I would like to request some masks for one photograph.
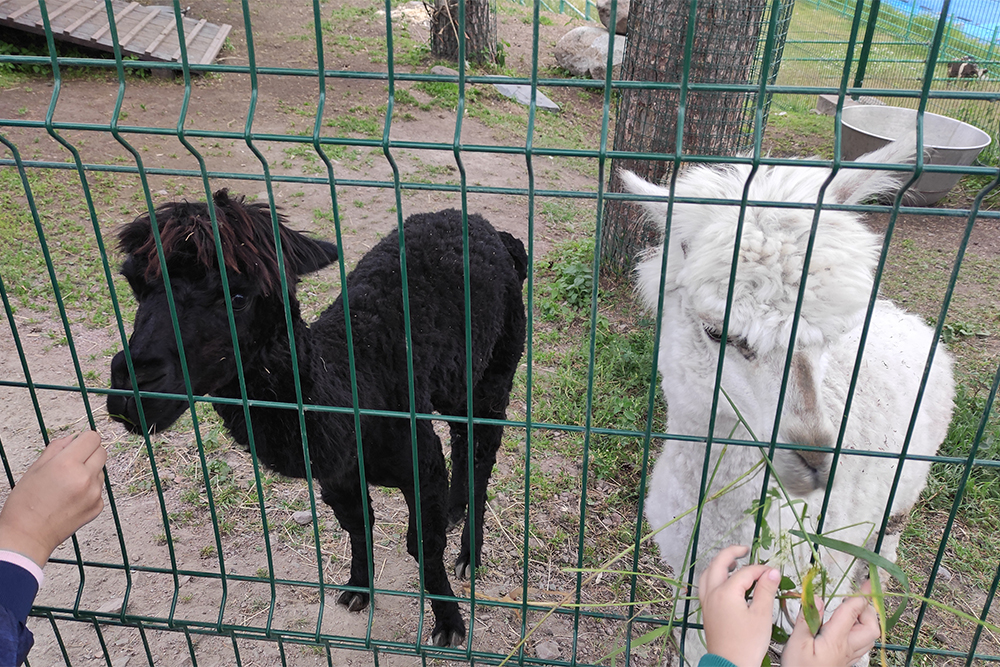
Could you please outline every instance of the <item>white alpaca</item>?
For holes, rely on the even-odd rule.
[[[832,447],[837,441],[881,244],[854,213],[823,209],[819,217],[776,442]],[[658,362],[668,412],[667,433],[706,437],[711,417],[717,366],[740,207],[736,205],[674,203],[671,222]],[[880,298],[876,303],[822,533],[840,540],[873,548],[897,465],[896,459],[853,455],[847,450],[901,451],[934,333],[919,318]],[[770,443],[814,209],[748,207],[745,212],[721,384],[760,442]],[[650,480],[645,515],[656,530],[698,504],[706,443],[667,439]],[[746,513],[761,496],[762,468],[752,478],[704,506],[695,567],[698,575],[721,547],[753,541],[755,515]],[[907,452],[933,456],[946,434],[953,407],[952,361],[943,346],[938,346]],[[808,529],[814,532],[830,471],[831,453],[777,449],[773,468],[791,495],[806,502]],[[829,169],[786,166],[761,166],[750,183],[748,200],[815,203]],[[692,166],[677,177],[675,196],[741,200],[752,167],[745,165]],[[899,172],[841,169],[825,192],[824,204],[855,204],[898,187]],[[907,461],[891,508],[892,518],[880,554],[893,561],[902,524],[925,485],[929,463]],[[692,512],[655,536],[662,557],[679,578],[685,578],[696,515]],[[706,494],[710,498],[763,460],[758,447],[730,445]],[[662,247],[648,250],[636,270],[639,296],[646,307],[655,313],[660,295]],[[842,596],[863,579],[868,567],[837,551],[820,550],[832,583],[846,582],[837,593]],[[790,549],[787,532],[763,557],[797,580],[809,567],[809,548],[802,544]],[[752,440],[721,391],[715,416],[714,436]],[[913,149],[898,142],[859,158],[859,162],[897,163],[912,160]],[[788,504],[774,502],[765,520],[776,533],[798,528]],[[666,197],[670,192],[623,171],[624,186],[632,193]],[[667,201],[641,202],[650,217],[662,224],[666,221]],[[687,638],[685,656],[696,664],[705,647],[692,631]],[[708,471],[715,470],[723,445],[713,445]],[[839,604],[839,597],[828,600],[827,615]]]

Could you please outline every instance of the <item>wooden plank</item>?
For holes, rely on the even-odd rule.
[[[104,10],[104,4],[98,3],[90,10],[74,22],[62,30],[63,34],[70,34],[79,27],[85,23],[98,13]]]
[[[116,13],[114,16],[116,26],[120,23],[120,19],[122,19],[139,6],[139,2],[132,2],[120,13]],[[110,20],[104,26],[90,36],[90,41],[96,41],[100,39],[102,35],[110,29]]]
[[[18,18],[22,15],[33,9],[39,8],[38,0],[25,5],[8,15],[8,20],[13,20]]]
[[[149,12],[129,33],[119,40],[119,45],[123,48],[151,21],[161,13],[159,9],[154,7]]]
[[[53,20],[78,4],[82,0],[70,0],[49,14],[50,25],[52,24]],[[40,18],[35,25],[39,27],[43,27],[43,22]]]
[[[219,29],[214,38],[205,52],[199,64],[206,65],[211,64],[221,49],[224,42],[233,27],[228,24],[222,24]]]
[[[189,47],[194,39],[202,29],[207,22],[207,19],[201,19],[195,27],[185,35],[185,46]],[[178,60],[181,55],[181,51],[180,46],[171,56],[171,60]]]
[[[155,39],[148,45],[144,51],[145,55],[151,55],[160,44],[171,32],[175,30],[175,20],[171,20],[163,29]]]

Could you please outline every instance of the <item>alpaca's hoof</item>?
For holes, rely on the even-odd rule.
[[[368,594],[359,592],[349,591],[344,591],[338,598],[337,603],[345,607],[352,612],[359,612],[367,607],[369,600]]]
[[[447,532],[450,532],[459,526],[466,518],[465,506],[453,507],[449,512]]]
[[[438,623],[435,628],[432,634],[432,641],[433,645],[441,647],[458,647],[465,641],[465,631],[464,624],[459,620],[459,625],[448,628],[446,624]]]
[[[455,576],[460,579],[464,580],[469,576],[471,568],[468,556],[460,556],[455,563]]]

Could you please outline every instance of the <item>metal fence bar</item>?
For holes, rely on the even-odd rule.
[[[349,269],[342,256],[337,258],[348,332],[348,367],[351,370],[352,406],[311,406],[300,385],[290,297],[293,287],[281,271],[285,326],[292,348],[295,401],[269,401],[248,397],[226,266],[218,266],[226,301],[229,333],[237,359],[240,399],[197,396],[188,371],[174,298],[168,296],[172,327],[184,370],[184,394],[163,394],[135,389],[126,392],[140,405],[139,419],[147,432],[141,405],[144,399],[171,398],[187,402],[194,426],[194,442],[215,547],[214,562],[203,567],[187,567],[174,551],[170,517],[156,462],[160,458],[147,434],[140,447],[147,457],[167,545],[168,565],[151,565],[132,562],[110,481],[106,484],[119,543],[111,562],[85,555],[75,543],[73,557],[51,561],[59,565],[76,567],[80,579],[73,603],[37,607],[33,614],[47,620],[65,664],[73,664],[60,630],[78,625],[94,628],[94,640],[105,663],[112,664],[108,629],[129,629],[138,633],[148,665],[159,664],[146,634],[177,637],[194,666],[200,663],[199,639],[213,637],[229,638],[236,665],[242,664],[240,642],[259,642],[273,648],[281,665],[296,664],[293,650],[308,646],[324,652],[327,664],[335,664],[334,650],[368,652],[376,665],[382,656],[418,656],[425,665],[429,659],[458,660],[475,664],[500,664],[506,656],[482,644],[483,610],[519,612],[517,633],[522,643],[512,647],[511,663],[548,665],[591,665],[580,656],[580,638],[590,620],[611,621],[622,625],[625,665],[642,661],[631,652],[642,626],[664,628],[678,622],[683,628],[698,626],[689,615],[688,601],[676,600],[671,619],[652,610],[643,613],[639,590],[641,556],[649,548],[644,537],[643,501],[650,450],[655,448],[654,438],[686,439],[661,431],[653,412],[660,403],[655,364],[648,377],[647,415],[641,428],[606,426],[594,418],[601,387],[595,382],[599,342],[597,328],[606,286],[599,281],[602,209],[609,202],[631,198],[605,191],[607,159],[628,155],[607,149],[609,124],[613,121],[616,91],[645,85],[643,82],[618,82],[613,78],[610,54],[603,83],[540,77],[540,13],[546,4],[533,2],[531,75],[511,80],[531,86],[524,145],[466,144],[461,141],[465,111],[473,105],[472,88],[496,82],[491,76],[477,76],[466,68],[463,57],[456,77],[399,71],[394,57],[392,3],[385,0],[386,72],[344,72],[326,69],[321,22],[325,9],[318,0],[313,1],[317,68],[258,67],[249,1],[241,2],[249,59],[248,65],[196,65],[188,62],[179,0],[172,1],[182,53],[178,64],[142,65],[124,60],[118,47],[111,61],[57,55],[44,1],[41,4],[49,56],[0,55],[0,65],[42,65],[50,69],[54,83],[44,120],[0,118],[0,141],[11,156],[0,155],[0,170],[10,169],[18,175],[66,339],[76,385],[34,381],[9,288],[0,267],[0,297],[25,379],[0,378],[0,387],[29,394],[42,438],[48,441],[38,391],[80,396],[92,426],[96,423],[90,398],[124,392],[96,387],[84,375],[50,246],[51,234],[43,227],[46,204],[37,202],[29,173],[39,171],[78,178],[88,220],[95,235],[104,283],[111,300],[120,345],[127,351],[126,317],[122,316],[109,259],[112,254],[104,245],[100,208],[91,192],[94,175],[114,175],[139,179],[144,208],[150,213],[158,258],[169,295],[173,294],[158,230],[149,177],[173,176],[200,179],[205,199],[212,201],[213,180],[232,179],[240,184],[265,183],[278,265],[284,265],[275,192],[276,183],[328,187],[337,246],[342,247],[342,221],[338,203],[345,188],[391,189],[400,243],[401,276],[407,282],[406,246],[403,232],[405,194],[429,193],[459,197],[466,224],[472,194],[527,198],[527,243],[529,266],[525,292],[527,309],[524,416],[501,420],[475,418],[471,366],[473,357],[468,225],[463,227],[467,411],[460,416],[441,417],[419,411],[415,401],[413,359],[408,351],[409,411],[395,412],[360,408],[345,277]],[[485,425],[502,425],[519,437],[523,430],[523,479],[530,480],[541,453],[536,440],[554,431],[581,439],[582,478],[576,515],[575,567],[571,604],[555,613],[573,627],[572,654],[568,659],[540,660],[532,654],[528,642],[539,610],[529,602],[531,577],[535,574],[530,563],[532,516],[542,503],[529,483],[523,485],[520,600],[490,600],[474,567],[471,569],[468,594],[455,595],[462,607],[468,604],[468,636],[464,649],[434,649],[423,646],[425,601],[441,597],[424,592],[424,557],[420,553],[417,591],[402,591],[376,585],[371,519],[366,498],[361,418],[375,415],[409,420],[414,483],[419,490],[417,422],[444,422],[465,425],[469,431],[469,470],[452,472],[469,476],[469,530],[473,550],[476,519],[473,512],[474,457],[472,431]],[[414,602],[418,614],[416,640],[388,639],[372,635],[376,614],[372,603],[364,636],[346,637],[323,629],[327,588],[346,590],[327,583],[319,521],[313,521],[311,549],[315,556],[316,578],[279,577],[270,532],[277,522],[265,499],[266,481],[261,472],[250,426],[251,408],[295,410],[307,469],[309,508],[315,518],[318,514],[309,461],[311,453],[306,424],[310,415],[337,414],[354,420],[366,533],[370,597],[393,596]],[[866,88],[875,76],[866,67],[880,62],[873,55],[882,44],[906,44],[910,35],[923,35],[917,11],[911,7],[903,35],[896,35],[894,43],[881,41],[882,22],[893,15],[889,3],[877,10],[874,8],[863,27],[862,4],[815,2],[817,9],[842,12],[853,21],[846,55],[836,61],[843,65],[841,84],[828,86],[775,85],[770,81],[768,62],[778,54],[765,45],[759,80],[747,86],[715,86],[686,80],[657,85],[680,93],[679,119],[674,153],[638,157],[672,161],[674,179],[683,163],[743,162],[752,165],[751,178],[762,166],[788,164],[791,160],[762,156],[765,93],[813,95],[824,91],[839,94],[838,116],[848,95],[884,93],[887,97],[916,104],[922,112],[934,101],[990,101],[995,94],[987,90],[935,90],[935,62],[962,38],[954,21],[948,22],[948,2],[945,0],[928,52],[932,55],[917,83],[909,82],[904,88]],[[587,317],[589,330],[581,340],[585,347],[585,413],[579,423],[537,420],[538,328],[532,314],[536,305],[536,206],[546,197],[595,205],[596,231]],[[597,436],[619,437],[640,444],[642,472],[636,514],[631,519],[627,602],[611,613],[586,608],[588,594],[582,571],[590,564],[585,551],[594,539],[590,506]],[[216,502],[212,453],[207,448],[204,420],[199,420],[197,404],[239,406],[248,424],[257,511],[261,519],[267,576],[231,572],[224,556],[223,509]],[[899,213],[933,214],[966,220],[961,242],[950,265],[952,273],[936,319],[936,337],[944,332],[949,308],[976,221],[1000,219],[1000,211],[980,210],[985,197],[995,188],[1000,177],[996,169],[927,166],[919,155],[910,184],[922,173],[960,172],[997,178],[981,189],[970,208],[944,210],[934,208],[901,208],[901,196],[892,205],[830,206],[752,201],[748,182],[741,198],[723,203],[738,205],[743,218],[751,207],[787,208],[813,211],[814,236],[822,209],[889,212],[889,222],[862,336],[862,348]],[[757,94],[751,157],[715,157],[684,154],[684,118],[687,93],[701,90],[738,90]],[[598,148],[563,149],[543,146],[536,97],[540,84],[572,92],[603,86],[600,143]],[[401,141],[390,138],[402,83],[444,82],[456,85],[459,97],[451,142]],[[389,88],[380,139],[323,135],[330,86],[347,81],[383,82]],[[242,131],[188,127],[194,77],[198,73],[247,74],[250,80],[248,109]],[[128,77],[139,68],[177,70],[183,76],[183,102],[176,128],[121,124],[125,96],[134,90]],[[298,136],[290,133],[254,132],[259,100],[266,76],[298,76],[304,84],[317,82],[316,110],[310,131]],[[110,118],[106,123],[55,120],[66,67],[115,68],[116,95]],[[924,595],[931,597],[953,525],[958,520],[965,484],[975,470],[998,470],[1000,463],[982,452],[1000,376],[995,374],[975,439],[967,455],[916,456],[851,450],[850,454],[962,466],[962,476]],[[538,188],[536,173],[543,158],[580,158],[597,162],[595,191]],[[403,151],[451,151],[459,174],[457,183],[426,183],[407,179],[397,162]],[[470,183],[465,164],[473,156],[525,156],[527,185],[503,186],[491,183]],[[390,179],[375,180],[336,173],[328,152],[340,147],[377,148],[392,170]],[[239,139],[253,153],[261,172],[213,170],[193,139]],[[128,608],[136,573],[171,577],[173,583],[169,610],[162,614],[138,614]],[[205,621],[187,618],[178,605],[181,576],[192,576],[221,587],[217,614]],[[920,608],[908,645],[891,645],[907,662],[916,656],[956,657],[971,665],[974,660],[1000,661],[980,645],[981,625],[968,647],[959,651],[917,645],[927,605]],[[146,137],[176,138],[198,163],[197,168],[147,167],[133,141]],[[265,155],[264,145],[310,146],[326,170],[315,176],[272,174],[273,161]],[[277,621],[279,587],[293,587],[319,596],[318,612],[305,629],[286,629]],[[125,578],[124,601],[119,612],[103,613],[88,609],[82,595],[95,570]],[[237,623],[227,616],[235,584],[260,583],[269,589],[266,621]],[[74,132],[99,137],[109,134],[131,156],[132,164],[99,164],[85,159]],[[40,157],[22,158],[19,139],[5,131],[31,132],[41,130],[71,154],[69,163]],[[755,446],[740,439],[709,437],[702,486],[711,473],[708,456],[713,448]],[[795,161],[796,164],[841,168],[839,121],[835,126],[834,160]],[[1000,571],[996,572],[981,610],[975,610],[981,621],[988,621]],[[810,445],[788,445],[777,441],[777,434],[768,442],[772,457],[776,450],[815,451]],[[221,255],[222,241],[213,205],[209,207],[216,251]],[[118,32],[111,0],[104,0],[113,44]],[[405,338],[411,350],[413,332],[410,330],[410,302],[404,299]],[[585,1],[582,9],[560,1],[560,9],[590,17],[591,4]],[[856,70],[853,52],[862,27],[866,29],[859,67]],[[721,200],[669,198],[669,210],[676,204],[717,203]],[[0,454],[9,485],[15,476],[1,441]],[[423,548],[419,494],[416,496],[418,547]],[[803,271],[797,308],[801,308],[809,263],[808,253]],[[715,402],[720,401],[723,355],[719,357]],[[800,40],[802,47],[841,43],[835,40]],[[818,448],[842,456],[844,431],[840,432],[835,448]],[[653,359],[659,355],[659,312],[653,340]],[[129,353],[125,355],[133,388],[138,386]],[[689,70],[693,35],[688,35],[685,73]],[[780,1],[774,0],[769,36],[773,32]],[[851,394],[863,359],[859,350],[853,378]],[[919,398],[912,411],[909,429],[913,431]],[[789,361],[786,362],[782,386],[788,382]],[[460,54],[466,49],[464,35],[459,38]],[[693,540],[692,559],[697,555],[697,534]],[[738,247],[734,245],[733,276],[735,273]],[[730,310],[724,320],[723,337],[728,327]],[[923,62],[913,58],[901,59],[909,64]],[[935,355],[929,350],[926,369]]]

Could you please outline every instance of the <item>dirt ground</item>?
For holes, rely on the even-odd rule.
[[[47,332],[62,325],[51,319],[15,318],[45,426],[54,433],[84,428],[91,412],[111,453],[107,468],[116,512],[106,511],[77,535],[84,576],[68,543],[54,555],[75,564],[50,563],[37,605],[117,614],[127,593],[129,615],[173,619],[195,628],[188,633],[31,618],[36,638],[31,664],[134,666],[150,662],[165,665],[251,665],[418,665],[423,659],[412,655],[433,622],[427,604],[422,619],[415,596],[377,595],[371,625],[371,639],[398,644],[374,657],[364,648],[369,614],[351,614],[333,603],[337,592],[302,583],[269,586],[240,579],[267,576],[289,582],[317,582],[319,565],[310,529],[290,520],[294,509],[310,506],[305,483],[266,476],[265,503],[273,561],[261,543],[261,515],[253,495],[254,471],[247,455],[223,443],[213,457],[226,463],[221,476],[244,492],[244,499],[218,512],[226,534],[213,534],[190,420],[153,439],[155,474],[144,444],[107,418],[103,396],[49,389],[78,383],[67,344],[53,343]],[[121,122],[162,129],[158,134],[127,135],[148,168],[166,170],[149,178],[155,204],[176,196],[203,199],[202,181],[168,172],[199,167],[175,134],[186,91],[178,80],[152,77],[128,80]],[[393,177],[389,162],[365,150],[333,166],[352,181],[337,191],[344,222],[343,254],[352,263],[396,222],[394,191],[373,184]],[[500,486],[486,513],[489,531],[477,596],[516,603],[522,591],[521,534],[523,485]],[[440,143],[440,150],[403,146],[392,153],[404,181],[459,182],[454,153],[455,110],[411,105],[391,127],[392,141]],[[255,2],[251,13],[257,67],[315,67],[311,3]],[[623,625],[609,621],[561,615],[543,621],[524,647],[527,655],[595,663],[621,644]],[[289,144],[261,139],[255,143],[273,174],[303,177],[299,182],[274,182],[273,195],[297,228],[330,234],[333,227],[309,212],[331,210],[330,187],[308,182],[314,165],[285,151]],[[317,94],[314,78],[262,74],[253,112],[252,132],[277,135],[311,132]],[[186,130],[241,131],[247,123],[252,88],[249,74],[226,73],[195,78],[186,114]],[[374,491],[376,587],[417,594],[417,567],[405,552],[406,510],[398,494]],[[16,478],[40,450],[41,437],[30,391],[0,385],[0,442]],[[244,141],[194,137],[207,169],[212,174],[256,174],[259,180],[212,176],[211,188],[226,187],[262,199],[268,195],[260,160]],[[117,82],[102,75],[64,80],[53,117],[62,122],[107,123],[114,111]],[[465,150],[461,157],[469,185],[527,188],[528,170],[523,155]],[[553,601],[574,590],[575,576],[562,570],[576,563],[575,542],[528,563],[528,584],[534,600]],[[371,19],[350,24],[350,39],[327,52],[327,69],[385,72],[385,66],[364,39],[385,36],[384,24]],[[514,649],[523,621],[514,609],[478,607],[471,650],[503,654]],[[386,81],[331,77],[324,119],[351,115],[357,104],[386,103]],[[471,193],[467,204],[500,228],[527,239],[528,199],[517,195]],[[82,370],[107,381],[110,355],[121,346],[117,328],[91,329],[77,326],[71,330]],[[323,579],[329,584],[346,581],[349,546],[330,510],[317,499]],[[233,24],[232,45],[218,61],[230,65],[248,64],[246,33],[239,3],[191,0],[190,16]],[[43,120],[53,96],[53,81],[42,78],[1,93],[0,115]],[[571,191],[594,190],[594,174],[567,159],[535,158],[535,188]],[[106,132],[64,131],[87,163],[134,165],[134,158]],[[531,28],[520,13],[500,12],[498,29],[510,64],[526,75],[531,56]],[[588,531],[627,531],[637,517],[601,504],[618,490],[604,480],[588,491]],[[568,494],[549,499],[528,542],[556,540],[558,525],[578,522],[580,497]],[[42,130],[6,126],[2,132],[18,146],[24,158],[63,161],[71,156]],[[897,232],[900,238],[938,238],[946,248],[955,245],[962,225],[951,218],[910,216]],[[103,228],[110,231],[144,209],[144,201],[124,192],[97,204]],[[462,123],[461,143],[466,146],[510,146],[508,131],[467,116]],[[198,633],[220,625],[279,629],[300,633],[303,644]],[[455,194],[407,189],[402,198],[403,214],[459,205]],[[0,380],[25,382],[19,351],[7,326],[0,328]],[[555,67],[552,46],[561,35],[582,22],[555,15],[549,25],[540,25],[541,67]],[[1000,253],[1000,225],[988,220],[975,228],[969,252],[995,257]],[[539,258],[568,233],[565,228],[536,215],[534,255]],[[628,588],[598,580],[589,601],[599,605],[628,599]],[[576,115],[582,96],[569,87],[545,92]],[[516,480],[522,475],[511,456],[501,457],[495,479]],[[660,650],[646,645],[633,651],[633,665],[660,663]],[[344,637],[343,643],[321,650],[306,641],[316,632]],[[554,457],[537,461],[538,466],[561,466],[579,477],[579,461]],[[600,121],[599,97],[574,122]],[[406,29],[413,40],[427,42],[427,29],[415,22]],[[368,8],[364,0],[343,0],[337,7]],[[449,561],[458,554],[458,533],[451,534]],[[498,98],[486,98],[500,110],[515,104]],[[400,72],[425,72],[426,66],[400,65]],[[400,81],[420,103],[428,96]],[[652,554],[646,554],[639,567],[654,570]],[[885,228],[885,217],[873,216],[874,227]],[[528,619],[528,628],[542,620],[537,612]],[[205,411],[209,431],[219,427]],[[154,488],[162,485],[162,506]]]

